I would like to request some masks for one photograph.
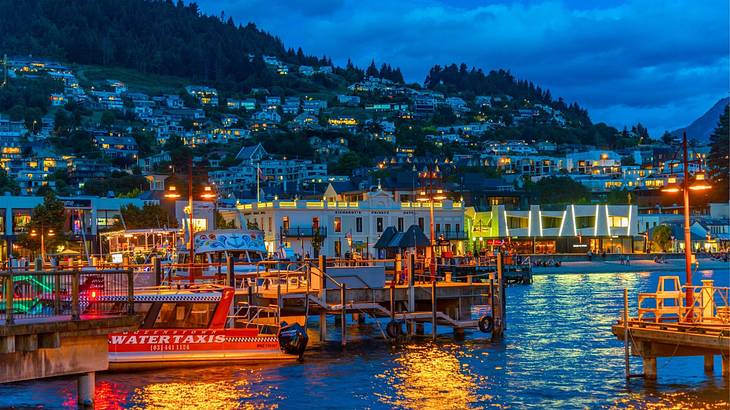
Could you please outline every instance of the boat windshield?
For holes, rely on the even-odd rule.
[[[152,327],[158,329],[176,329],[199,328],[207,328],[215,311],[217,303],[195,302],[164,302],[161,305],[157,316]]]

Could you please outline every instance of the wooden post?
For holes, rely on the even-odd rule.
[[[72,278],[72,304],[71,308],[72,320],[80,320],[79,292],[80,271],[75,270],[71,272]]]
[[[431,290],[432,318],[432,339],[435,340],[437,336],[437,299],[436,292],[437,290],[436,281],[433,280]]]
[[[229,254],[226,258],[226,281],[227,285],[233,287],[235,291],[236,286],[235,281],[236,280],[235,275],[235,265],[234,260]]]
[[[161,263],[160,259],[156,256],[153,256],[152,259],[153,270],[155,279],[155,285],[160,287],[162,280]]]
[[[730,376],[730,357],[723,355],[722,358],[722,375],[728,377],[726,376]]]
[[[497,286],[499,290],[498,297],[492,307],[495,321],[494,328],[492,334],[492,340],[497,339],[502,337],[504,327],[503,318],[503,302],[504,294],[502,264],[502,255],[499,251],[496,262],[497,264]]]
[[[320,341],[325,342],[327,338],[327,325],[326,321],[327,317],[327,295],[326,272],[326,256],[320,253],[318,263],[321,274],[321,278],[320,299],[324,305],[320,314]]]
[[[644,377],[645,379],[654,380],[657,378],[657,358],[654,356],[643,356],[643,361]]]
[[[630,368],[629,345],[629,322],[628,289],[624,287],[623,297],[624,295],[624,310],[623,314],[624,334],[624,348],[625,370],[625,378],[628,379],[630,378]]]
[[[305,331],[305,335],[308,328],[309,303],[310,294],[311,280],[311,266],[308,264],[305,265],[306,271],[306,280],[307,282],[306,287],[305,302],[304,300],[305,306],[305,311],[304,324],[303,324]]]
[[[127,313],[130,315],[135,315],[134,304],[134,275],[133,270],[131,267],[126,270],[127,278],[127,295],[128,309]]]
[[[416,267],[415,258],[415,254],[410,254],[409,281],[408,304],[408,312],[413,313],[415,310],[415,265]],[[415,331],[414,325],[413,321],[409,321],[407,326],[409,335],[413,335]]]
[[[401,253],[397,253],[395,257],[395,261],[394,272],[392,280],[393,283],[397,283],[400,279],[402,272],[402,257]]]
[[[347,341],[347,337],[346,333],[347,329],[346,312],[346,285],[343,281],[340,288],[341,310],[341,343],[343,347],[346,346]]]
[[[61,289],[61,277],[60,272],[54,269],[52,272],[54,279],[54,315],[61,315],[61,295],[60,297]]]
[[[714,355],[709,354],[704,356],[704,371],[707,373],[713,373],[714,369]]]
[[[395,319],[395,295],[394,297],[395,287],[391,284],[390,291],[390,311],[391,321]]]
[[[13,311],[13,306],[14,286],[13,281],[12,272],[8,272],[8,275],[5,280],[5,300],[6,304],[5,306],[6,316],[5,321],[6,325],[14,324]]]
[[[277,274],[277,323],[280,324],[281,322],[281,314],[282,302],[281,285],[279,276]]]

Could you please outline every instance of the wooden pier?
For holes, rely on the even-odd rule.
[[[505,317],[504,280],[499,269],[494,272],[481,274],[478,281],[455,281],[447,276],[434,281],[422,275],[409,275],[399,284],[394,279],[402,277],[399,269],[386,280],[385,266],[372,261],[362,261],[355,266],[345,266],[321,257],[317,265],[304,264],[293,270],[269,269],[264,264],[261,271],[244,280],[237,274],[237,301],[243,310],[248,304],[279,307],[281,317],[308,323],[310,316],[319,316],[321,340],[327,340],[326,327],[321,325],[330,316],[335,316],[341,324],[343,345],[347,342],[346,327],[347,314],[361,320],[367,316],[377,319],[386,318],[400,328],[405,327],[405,332],[396,331],[386,335],[387,339],[395,340],[400,336],[412,336],[423,330],[423,325],[427,323],[431,326],[432,337],[436,337],[439,326],[450,327],[456,337],[462,337],[466,330],[486,330],[494,338],[501,337]]]
[[[639,295],[638,316],[632,319],[628,312],[628,296],[625,290],[624,317],[612,326],[612,333],[625,343],[626,378],[641,376],[647,379],[657,379],[657,358],[681,356],[703,356],[705,371],[711,373],[714,369],[714,358],[719,355],[722,359],[722,375],[726,377],[730,376],[730,309],[728,303],[728,288],[713,287],[713,281],[703,281],[703,285],[692,289],[695,296],[693,305],[688,307],[682,303],[686,288],[680,286],[678,277],[660,277],[657,292]],[[629,354],[642,358],[643,374],[632,374],[630,370]]]

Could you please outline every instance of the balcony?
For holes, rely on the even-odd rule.
[[[467,232],[461,231],[436,231],[434,236],[438,239],[451,240],[467,240],[468,236]]]
[[[327,229],[323,227],[315,228],[317,227],[296,227],[284,228],[283,226],[280,230],[281,237],[295,238],[299,238],[312,237],[317,233],[322,237],[327,237]]]

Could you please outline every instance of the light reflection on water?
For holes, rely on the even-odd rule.
[[[659,380],[653,384],[636,378],[627,385],[623,377],[623,344],[610,333],[610,326],[620,315],[623,303],[622,288],[630,288],[630,302],[635,312],[636,293],[655,290],[658,274],[621,273],[607,274],[537,276],[532,286],[515,286],[508,289],[508,325],[505,341],[494,344],[484,340],[479,333],[469,335],[465,341],[458,342],[445,335],[435,342],[420,342],[392,348],[381,341],[363,338],[365,334],[379,335],[379,328],[373,325],[352,329],[356,340],[343,351],[336,343],[315,347],[307,353],[304,365],[296,363],[260,366],[237,366],[124,373],[100,374],[97,378],[97,408],[156,408],[160,409],[215,408],[394,408],[417,409],[520,408],[690,408],[727,409],[730,403],[727,381],[719,377],[720,359],[716,358],[715,375],[704,375],[701,358],[660,358],[658,362]],[[74,406],[75,385],[70,378],[0,386],[0,406],[45,406],[51,408]],[[716,286],[728,286],[729,272],[714,272]],[[640,359],[632,358],[634,372],[640,372]],[[340,333],[330,322],[332,339]],[[701,272],[696,275],[707,279],[708,272]]]

